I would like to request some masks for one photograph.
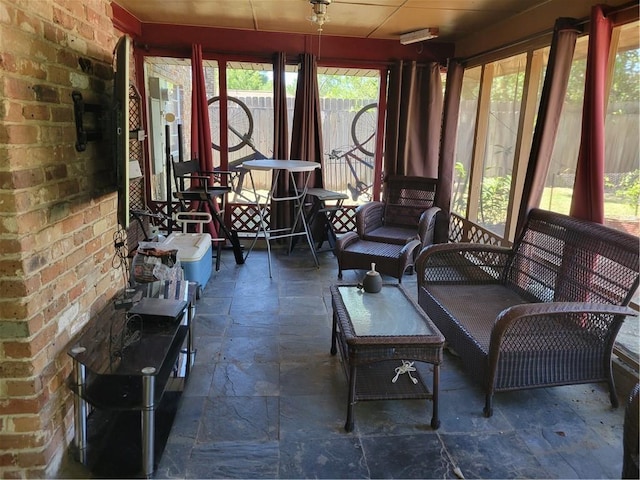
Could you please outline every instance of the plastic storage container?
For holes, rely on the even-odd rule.
[[[178,251],[177,258],[184,269],[184,279],[199,283],[201,290],[205,287],[212,273],[212,238],[210,234],[206,233],[176,233],[171,233],[161,245],[161,249],[175,249]]]

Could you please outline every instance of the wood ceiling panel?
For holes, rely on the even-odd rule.
[[[488,27],[499,25],[502,30],[509,30],[509,19],[513,18],[525,31],[528,25],[522,25],[522,19],[529,18],[550,27],[557,16],[586,16],[591,6],[599,0],[334,0],[326,9],[331,21],[324,26],[323,35],[386,39],[397,39],[400,34],[428,27],[438,27],[441,41],[463,43],[468,40],[472,45],[476,43],[475,37]],[[313,34],[317,33],[317,27],[308,20],[313,11],[309,0],[112,0],[142,22],[183,25],[193,25],[275,32]],[[620,4],[629,0],[606,0],[611,5]]]

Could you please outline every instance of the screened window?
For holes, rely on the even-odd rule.
[[[377,106],[380,84],[379,70],[358,70],[352,74],[332,73],[327,69],[319,69],[318,80],[322,117],[323,149],[325,153],[323,176],[325,188],[348,194],[349,198],[344,204],[359,204],[372,200],[378,114]]]
[[[478,213],[478,223],[499,235],[504,234],[507,217],[516,143],[518,136],[518,126],[521,109],[526,61],[525,54],[496,62],[489,66],[492,73],[485,148],[483,157],[482,180]]]
[[[456,142],[456,155],[452,196],[452,211],[465,216],[467,208],[469,184],[473,152],[474,138],[478,105],[481,75],[482,67],[478,67],[465,70],[463,80],[460,105],[459,120]]]
[[[181,141],[185,152],[190,152],[191,96],[191,63],[189,59],[184,59],[160,57],[145,57],[145,80],[147,95],[148,132],[149,140],[151,196],[152,201],[167,201],[167,179],[166,166],[168,161],[166,152],[168,148],[173,159],[178,159],[179,145]],[[187,129],[180,137],[179,133],[179,125]]]

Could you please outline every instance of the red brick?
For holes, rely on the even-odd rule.
[[[19,297],[26,296],[38,290],[41,286],[39,278],[36,276],[25,279],[19,279],[15,278],[9,279],[8,278],[0,279],[0,290],[5,298],[10,297]]]
[[[45,318],[42,309],[38,303],[36,303],[36,308],[34,308],[35,312],[30,312],[32,316],[28,319],[28,331],[32,334],[41,330],[45,324]]]
[[[57,54],[56,63],[73,69],[77,68],[78,63],[77,60],[77,54],[74,53],[68,50],[60,50]]]
[[[10,188],[19,189],[34,187],[38,186],[44,182],[44,172],[39,168],[36,168],[28,170],[21,170],[12,172],[11,177],[12,182]]]
[[[3,115],[4,119],[8,122],[14,122],[18,123],[23,121],[22,112],[22,104],[14,102],[7,100],[1,105],[4,111]]]
[[[80,283],[71,288],[68,293],[68,298],[70,302],[74,302],[75,301],[84,293],[84,289],[83,284],[81,281]],[[84,275],[79,275],[80,279],[84,277]]]
[[[11,259],[4,257],[5,258],[0,257],[0,276],[19,276],[24,274],[23,268],[22,261],[18,259]]]
[[[32,83],[22,78],[18,78],[9,76],[5,76],[4,81],[3,79],[4,93],[5,97],[15,101],[22,100],[32,101],[36,99],[32,88]]]
[[[7,380],[6,384],[8,396],[13,397],[27,397],[36,395],[42,388],[42,384],[39,377],[35,377],[30,379],[23,379]]]
[[[17,458],[15,453],[10,453],[4,452],[6,453],[0,453],[0,467],[15,466],[17,465]]]
[[[57,298],[53,301],[48,304],[44,309],[45,317],[49,319],[53,319],[67,307],[68,301],[65,295]]]
[[[18,253],[22,252],[22,246],[19,240],[15,239],[4,239],[0,238],[0,250],[5,254],[14,253]],[[1,209],[1,211],[7,211]]]
[[[51,115],[51,120],[54,122],[74,122],[74,113],[72,108],[66,107],[50,107]]]
[[[39,478],[40,476],[39,475],[35,475],[33,476],[29,475],[29,472],[25,472],[24,473],[22,469],[18,470],[3,470],[2,475],[3,473],[3,478],[7,480],[14,479],[35,478]]]
[[[61,26],[66,30],[73,31],[74,27],[74,21],[73,17],[66,12],[59,8],[54,5],[53,12],[53,22]]]
[[[53,25],[49,23],[45,23],[43,29],[43,35],[44,39],[55,44],[62,44],[62,39],[63,41],[66,34],[61,28],[60,29],[57,25]]]
[[[84,3],[76,0],[59,0],[57,3],[63,8],[67,10],[71,15],[77,19],[85,19],[85,12]]]
[[[38,142],[38,127],[27,125],[0,125],[0,143],[13,144],[34,144]]]
[[[44,226],[47,220],[46,217],[46,210],[42,209],[29,211],[21,214],[20,218],[20,222],[18,224],[18,229],[17,234],[23,235],[35,232],[41,229],[43,224]]]
[[[40,423],[40,416],[15,416],[10,418],[13,425],[13,429],[16,433],[20,433],[31,432],[39,430],[41,426]]]
[[[96,28],[96,26],[85,23],[79,23],[75,26],[77,26],[77,30],[80,35],[84,38],[90,41],[94,41],[94,35]]]
[[[37,36],[41,36],[43,32],[43,26],[42,21],[35,17],[36,16],[29,15],[25,12],[18,9],[16,17],[16,23],[20,28],[23,31],[31,33]]]
[[[6,72],[15,73],[17,70],[17,66],[15,57],[9,52],[0,52],[0,69]]]
[[[4,51],[10,52],[16,56],[29,58],[35,56],[33,55],[34,44],[41,44],[32,36],[27,37],[24,32],[14,28],[3,28],[2,35]]]
[[[28,308],[26,304],[15,301],[5,301],[0,303],[0,317],[13,319],[14,320],[23,320],[27,316]]]
[[[51,103],[60,103],[60,93],[58,88],[47,85],[41,84],[37,84],[32,86],[35,96],[36,101],[40,102]]]
[[[73,239],[74,243],[74,246],[78,246],[85,243],[93,238],[93,231],[90,226],[86,226],[74,233]]]
[[[5,353],[6,358],[11,359],[27,359],[31,358],[31,347],[29,342],[16,342],[6,341],[2,343],[3,349]]]
[[[50,119],[50,110],[48,106],[44,105],[24,105],[22,113],[25,120],[38,120],[45,121]]]
[[[41,281],[43,285],[47,285],[58,278],[66,269],[64,261],[58,261],[51,263],[41,270],[40,275]]]
[[[69,179],[69,180],[62,182],[58,184],[58,194],[59,198],[65,198],[77,195],[80,191],[79,181],[76,179]]]
[[[9,451],[17,448],[26,449],[41,447],[44,445],[44,438],[40,433],[33,433],[11,434],[6,434],[0,433],[0,444]]]

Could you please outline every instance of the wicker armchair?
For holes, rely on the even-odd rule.
[[[372,201],[359,206],[356,211],[356,231],[346,233],[337,241],[334,251],[338,261],[338,278],[342,278],[342,270],[357,269],[368,269],[371,263],[375,263],[379,272],[397,278],[401,284],[402,277],[406,271],[412,272],[415,258],[421,247],[434,243],[437,220],[440,216],[440,208],[433,206],[437,179],[395,175],[387,178],[385,184],[385,202]]]
[[[597,224],[537,209],[531,211],[524,232],[512,248],[472,244],[438,244],[423,248],[416,261],[419,303],[445,337],[448,345],[461,357],[464,367],[484,388],[486,396],[484,414],[492,416],[494,392],[570,384],[607,382],[612,406],[618,406],[612,371],[611,358],[615,338],[625,317],[637,314],[627,306],[639,284],[639,238]]]
[[[420,219],[424,212],[434,206],[437,179],[413,176],[392,175],[386,178],[384,186],[384,201],[372,201],[358,207],[356,211],[356,232],[361,239],[376,242],[404,245],[409,241],[418,238]]]

